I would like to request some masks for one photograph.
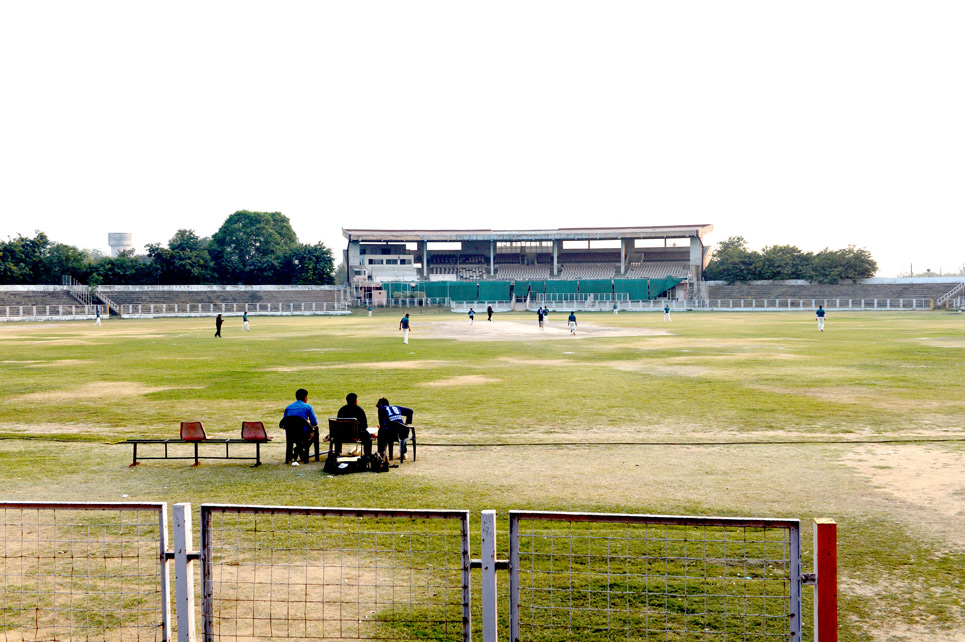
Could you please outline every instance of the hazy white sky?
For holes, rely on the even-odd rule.
[[[713,223],[712,244],[739,234],[754,248],[789,243],[810,251],[856,244],[872,252],[884,277],[913,269],[958,270],[965,262],[965,7],[961,1],[669,2],[488,1],[138,2],[0,0],[0,238],[42,230],[57,241],[106,250],[107,232],[133,232],[136,245],[166,241],[181,227],[209,236],[237,209],[282,211],[304,243],[322,241],[342,255],[341,228],[539,228]]]

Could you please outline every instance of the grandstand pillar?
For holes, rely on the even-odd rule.
[[[494,257],[495,241],[490,239],[490,267],[489,272],[490,276],[493,276],[495,272],[494,269]]]
[[[558,276],[558,248],[560,241],[556,240],[553,240],[553,277]]]
[[[428,241],[421,241],[422,259],[422,265],[423,279],[428,280],[429,278],[429,269],[427,251]]]
[[[692,236],[690,240],[690,262],[694,280],[699,282],[702,278],[703,256],[703,247],[700,238],[697,236]]]
[[[625,276],[626,272],[627,245],[627,239],[620,239],[621,260],[620,267],[620,274]]]

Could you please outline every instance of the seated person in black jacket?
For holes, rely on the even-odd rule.
[[[346,397],[346,404],[339,409],[337,415],[338,418],[353,418],[357,420],[359,441],[363,444],[363,451],[365,455],[371,455],[372,451],[372,441],[371,436],[367,429],[367,418],[363,409],[357,405],[357,395],[354,393],[349,393]],[[334,452],[339,455],[341,451],[341,443],[336,442],[334,445]]]
[[[390,405],[387,399],[383,397],[377,403],[379,424],[378,439],[378,449],[380,453],[385,454],[390,441],[397,441],[408,437],[410,430],[406,423],[411,423],[413,415],[413,410],[405,407]],[[400,461],[405,461],[405,443],[400,444]]]

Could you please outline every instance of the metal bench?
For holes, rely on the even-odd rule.
[[[194,466],[199,465],[201,459],[223,459],[254,460],[257,467],[261,464],[260,449],[261,445],[270,441],[271,437],[267,435],[263,422],[242,422],[242,438],[208,438],[201,422],[181,422],[180,439],[129,439],[124,442],[133,445],[133,462],[130,467],[138,466],[139,461],[165,459],[194,459]],[[163,456],[138,456],[138,445],[163,445]],[[256,447],[254,456],[244,456],[231,453],[231,445],[252,444]],[[172,454],[168,447],[173,444],[193,444],[193,455]],[[224,446],[224,454],[201,454],[201,446],[207,444]]]

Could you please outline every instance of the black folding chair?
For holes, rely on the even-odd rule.
[[[311,446],[314,442],[316,462],[319,458],[319,445],[317,432],[305,418],[293,415],[282,418],[278,426],[286,432],[286,463],[300,459],[304,463],[308,463]]]
[[[337,455],[341,455],[341,446],[346,443],[360,443],[357,418],[329,418],[329,456],[334,452]]]

